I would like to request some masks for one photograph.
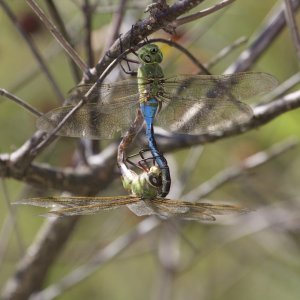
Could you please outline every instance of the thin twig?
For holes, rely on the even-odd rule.
[[[3,221],[3,223],[1,227],[0,236],[0,269],[3,269],[3,265],[9,242],[11,235],[12,230],[13,232],[14,226],[14,221],[10,215],[8,214]]]
[[[47,0],[46,3],[51,14],[53,19],[55,20],[57,24],[59,29],[63,36],[73,49],[74,49],[75,45],[70,36],[69,35],[64,22],[61,16],[60,15],[58,10],[53,0]],[[71,59],[69,55],[68,54],[67,58],[72,69],[72,74],[76,83],[80,82],[81,75],[79,69],[75,63],[74,60]]]
[[[243,161],[240,165],[231,167],[227,169],[223,170],[212,178],[199,186],[195,189],[185,195],[185,199],[190,201],[203,198],[222,186],[226,183],[246,173],[250,170],[258,167],[266,163],[280,155],[298,146],[299,141],[294,139],[289,139],[274,145],[266,151],[262,151],[254,154]]]
[[[76,64],[80,69],[84,74],[88,69],[87,66],[74,49],[52,23],[49,19],[37,4],[34,0],[25,0],[28,4],[37,15],[49,31],[63,48]]]
[[[16,213],[15,208],[12,207],[9,195],[6,184],[3,178],[0,178],[1,186],[4,197],[7,207],[9,214],[9,216],[13,225],[13,228],[15,232],[17,243],[19,250],[20,254],[20,258],[25,252],[25,248],[22,239],[19,227],[17,221],[16,217]]]
[[[91,36],[92,30],[92,11],[93,7],[90,4],[89,0],[85,0],[83,5],[82,7],[84,18],[85,26],[84,24],[85,34],[85,47],[88,65],[90,67],[92,67],[94,64],[94,60],[92,42]]]
[[[157,11],[155,15],[151,15],[150,17],[140,21],[135,24],[132,29],[128,31],[122,35],[122,49],[130,49],[132,45],[136,45],[148,36],[158,30],[171,23],[175,20],[181,15],[189,11],[204,1],[205,0],[183,0],[176,2],[171,6],[161,11]],[[92,82],[106,69],[108,65],[112,62],[113,58],[117,57],[121,51],[120,41],[116,41],[110,48],[106,55],[98,61],[97,65],[89,72],[93,75],[89,78],[87,78],[86,82]]]
[[[295,74],[282,83],[272,91],[266,95],[262,97],[262,102],[261,100],[260,104],[264,104],[269,102],[276,98],[283,96],[288,90],[292,88],[296,85],[300,83],[300,72],[299,72]]]
[[[228,67],[225,73],[231,73],[242,72],[247,70],[253,65],[272,43],[279,34],[283,29],[286,24],[284,13],[284,7],[281,2],[280,5],[275,7],[266,19],[259,30],[253,35],[251,44],[248,48],[241,53],[239,57],[232,65]],[[297,11],[300,5],[300,0],[293,0],[292,3],[293,10]]]
[[[155,276],[155,283],[153,299],[168,300],[174,299],[174,295],[173,293],[175,282],[176,277],[180,269],[180,236],[178,232],[181,228],[178,228],[178,226],[174,226],[174,222],[163,222],[161,227],[160,238],[157,251],[158,253],[158,262],[160,265]],[[178,222],[178,220],[174,220],[172,221]]]
[[[30,35],[26,32],[23,29],[20,25],[17,19],[9,7],[4,1],[5,0],[0,0],[0,4],[12,23],[13,23],[16,29],[18,30],[22,37],[25,41],[27,45],[30,49],[34,57],[38,63],[41,69],[44,73],[52,87],[58,98],[62,101],[64,97],[60,89],[52,75],[45,62],[43,58],[35,44]]]
[[[210,73],[209,71],[204,64],[203,64],[188,50],[184,47],[180,45],[180,44],[176,42],[171,40],[167,40],[162,38],[151,38],[153,39],[148,39],[148,42],[151,43],[163,43],[175,48],[180,51],[190,59],[192,63],[196,65],[199,69],[200,70],[199,73],[210,75]],[[139,47],[140,47],[145,43],[141,43],[140,45],[139,43]]]
[[[234,50],[239,47],[243,44],[247,42],[249,40],[245,37],[241,37],[239,38],[231,44],[224,48],[207,63],[205,64],[205,68],[210,69],[216,65],[216,64],[222,60]]]
[[[196,13],[190,15],[186,17],[183,17],[178,19],[174,22],[173,23],[174,26],[177,27],[182,25],[199,19],[203,17],[213,13],[221,9],[234,2],[236,0],[222,0],[221,2],[213,6]]]
[[[107,43],[108,47],[105,48],[109,48],[117,39],[119,37],[120,29],[123,19],[125,15],[126,9],[126,5],[128,0],[120,0],[120,2],[117,10],[115,11],[112,22],[111,23],[111,30],[112,34],[111,34]]]
[[[300,39],[299,32],[297,26],[297,22],[296,24],[294,9],[293,11],[291,0],[285,0],[285,11],[284,9],[285,14],[286,22],[290,31],[292,38],[296,51],[298,58],[298,63],[300,63]]]
[[[30,105],[20,98],[10,93],[4,89],[0,88],[0,96],[4,96],[13,101],[28,111],[34,115],[38,117],[42,116],[43,114],[37,110],[32,106]]]

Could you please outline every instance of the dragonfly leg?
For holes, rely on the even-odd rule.
[[[126,158],[126,162],[133,166],[141,169],[146,172],[150,172],[149,171],[151,167],[156,165],[156,157],[151,156],[146,158],[145,153],[149,152],[150,153],[151,153],[151,149],[147,148],[139,151],[138,153],[131,155]],[[132,161],[131,158],[137,157],[138,155],[141,158],[137,163]],[[151,162],[151,163],[148,162],[152,161]]]
[[[144,153],[149,152],[150,152],[152,156],[146,159],[148,159],[148,160],[152,159],[152,166],[155,166],[156,164],[156,156],[153,156],[150,148],[146,148],[139,151],[139,153],[141,158],[144,159],[145,159],[144,154]]]
[[[125,69],[121,62],[119,64],[121,68],[124,73],[129,75],[131,76],[135,76],[135,77],[137,76],[137,72],[136,71],[132,71],[130,67],[129,62],[135,62],[131,60],[129,60],[124,58],[124,59],[127,63],[128,70]]]
[[[126,160],[127,163],[137,168],[141,169],[146,172],[150,171],[149,170],[149,167],[147,162],[146,160],[140,152],[135,154],[134,154],[127,157]],[[131,158],[138,157],[136,156],[140,156],[142,159],[137,162],[132,161]]]

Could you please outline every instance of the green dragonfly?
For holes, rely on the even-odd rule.
[[[151,167],[144,165],[146,160],[150,159],[155,163],[155,158],[151,157],[146,159],[143,159],[136,164],[140,169],[142,165],[143,172],[139,174],[129,169],[122,173],[122,180],[124,188],[130,192],[131,195],[106,197],[88,197],[68,196],[64,197],[56,196],[26,199],[16,203],[44,207],[58,208],[49,212],[48,216],[54,215],[59,216],[90,215],[101,211],[126,206],[138,216],[153,215],[157,215],[163,218],[177,217],[184,220],[210,221],[214,221],[216,215],[237,214],[247,213],[249,210],[240,206],[227,204],[216,204],[204,202],[190,202],[179,200],[174,200],[163,198],[158,195],[162,184],[161,177],[161,173],[159,167],[153,164]]]
[[[141,111],[137,111],[137,116],[124,135],[118,148],[117,162],[121,173],[121,177],[124,188],[130,193],[126,196],[100,197],[79,197],[75,196],[61,197],[60,196],[24,199],[17,204],[26,204],[44,207],[52,207],[59,206],[58,210],[51,211],[49,214],[60,216],[85,215],[93,214],[101,211],[126,206],[138,216],[149,215],[158,215],[162,217],[177,217],[188,220],[209,221],[215,220],[215,216],[232,213],[245,213],[249,210],[238,206],[227,204],[216,204],[200,202],[190,202],[179,200],[166,199],[161,196],[161,191],[163,188],[163,174],[160,169],[156,164],[156,157],[152,156],[148,157],[144,157],[145,150],[139,151],[140,160],[136,163],[130,159],[137,156],[136,154],[125,159],[125,153],[135,137],[138,133],[143,121]],[[143,172],[139,174],[127,167],[129,163]]]
[[[59,135],[75,137],[83,137],[95,139],[110,139],[115,137],[117,133],[123,134],[134,120],[136,108],[139,108],[141,104],[147,104],[151,99],[150,106],[159,107],[148,117],[155,117],[156,125],[174,132],[189,134],[202,134],[227,130],[235,125],[240,125],[248,121],[253,115],[251,107],[241,101],[272,90],[277,84],[277,80],[270,74],[259,72],[250,72],[222,75],[179,75],[166,78],[160,65],[163,59],[162,52],[156,44],[147,44],[138,51],[138,55],[140,62],[137,78],[132,78],[112,83],[103,84],[91,94],[94,102],[86,104],[72,116],[58,133]],[[41,130],[49,132],[66,116],[74,106],[70,105],[54,109],[38,119],[37,125]],[[74,89],[77,93],[73,98],[78,99],[90,89],[93,84],[85,84]]]

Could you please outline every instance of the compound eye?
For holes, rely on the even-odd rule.
[[[149,175],[149,180],[150,184],[154,186],[155,187],[160,187],[162,185],[162,181],[160,176],[153,175]]]
[[[157,48],[154,47],[150,49],[150,52],[153,54],[157,53]]]
[[[151,63],[151,57],[149,55],[145,55],[144,57],[144,61],[149,63],[150,61]]]

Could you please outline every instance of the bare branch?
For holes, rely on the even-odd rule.
[[[148,36],[159,29],[163,28],[177,19],[181,15],[187,12],[197,6],[205,0],[183,0],[175,2],[171,7],[168,7],[161,11],[158,10],[148,18],[140,21],[135,24],[130,31],[126,32],[122,37],[122,45],[123,49],[130,49],[134,45],[136,45]],[[107,67],[113,60],[113,58],[117,57],[121,52],[120,46],[120,42],[116,41],[110,48],[106,55],[102,59],[98,61],[97,65],[92,69],[90,71],[93,76],[90,78],[86,78],[86,82],[93,82]]]
[[[33,114],[38,117],[40,117],[42,114],[32,106],[30,105],[20,98],[10,93],[4,89],[0,88],[0,96],[4,96],[13,101]]]
[[[15,300],[28,299],[33,292],[40,289],[50,266],[58,255],[63,246],[67,241],[77,222],[78,218],[76,216],[71,218],[65,218],[53,219],[45,223],[43,228],[23,258],[18,265],[14,276],[7,282],[1,299],[6,300]]]
[[[296,51],[298,58],[298,62],[300,62],[300,38],[299,33],[296,22],[294,12],[292,6],[291,0],[285,0],[285,10],[286,22],[290,31],[292,38]]]
[[[117,10],[115,11],[113,19],[111,25],[111,29],[112,35],[111,33],[110,38],[107,43],[108,47],[110,47],[117,39],[119,35],[120,29],[126,10],[126,5],[128,0],[120,0],[120,2]]]
[[[292,88],[299,83],[300,83],[300,72],[299,72],[295,74],[282,83],[272,91],[266,95],[262,97],[262,104],[265,103],[269,102],[275,98],[283,96],[288,90]]]
[[[63,36],[57,29],[55,26],[44,13],[34,0],[25,0],[28,4],[37,15],[43,23],[48,29],[49,31],[59,43],[72,59],[81,70],[84,74],[88,68],[87,66],[74,49]]]
[[[31,37],[30,36],[27,32],[25,32],[18,22],[17,19],[11,10],[8,6],[4,1],[5,0],[0,0],[0,4],[12,23],[13,23],[15,27],[19,32],[24,40],[31,51],[34,57],[40,66],[41,70],[43,71],[57,96],[61,101],[65,98],[64,97],[48,68],[43,58]]]
[[[250,170],[258,167],[266,163],[280,155],[298,146],[299,141],[294,139],[289,139],[276,144],[266,151],[262,151],[254,154],[243,161],[240,165],[231,167],[222,171],[209,180],[202,184],[192,191],[185,195],[185,199],[189,200],[193,200],[200,199],[205,197],[226,183],[246,173]]]
[[[207,69],[211,69],[213,67],[219,62],[232,52],[234,50],[242,45],[248,41],[248,39],[244,37],[241,37],[239,38],[231,44],[224,48],[210,61],[205,65]]]
[[[48,6],[50,12],[53,18],[56,22],[60,31],[63,36],[74,50],[74,44],[71,39],[68,33],[65,25],[63,20],[60,15],[55,4],[54,4],[53,0],[47,0],[46,2]],[[72,60],[70,56],[66,56],[72,69],[72,74],[76,83],[80,82],[81,76],[79,69],[76,65],[74,60]]]
[[[203,17],[213,13],[221,9],[234,2],[236,0],[222,0],[221,2],[209,8],[203,10],[199,12],[189,15],[190,16],[180,18],[176,20],[173,24],[173,26],[177,27],[182,25],[199,19]]]
[[[88,66],[91,67],[94,65],[94,60],[92,44],[91,36],[92,30],[92,11],[94,8],[95,7],[91,6],[89,0],[85,0],[83,5],[82,8],[84,16],[85,26],[84,25],[85,31],[85,47],[87,55]]]
[[[54,298],[60,295],[65,291],[69,289],[82,281],[92,274],[105,264],[125,250],[130,246],[150,232],[158,226],[160,222],[156,217],[150,217],[140,222],[133,230],[132,230],[116,239],[101,250],[87,263],[74,270],[68,275],[63,278],[58,282],[48,287],[47,288],[31,297],[30,300],[49,300]]]
[[[275,9],[272,14],[270,14],[264,23],[261,27],[253,36],[252,41],[249,47],[244,51],[241,54],[234,64],[229,67],[224,73],[233,73],[245,71],[249,69],[261,55],[271,44],[279,34],[286,24],[284,13],[284,7],[285,6],[281,5]],[[292,3],[293,10],[297,11],[300,5],[300,0],[293,0]]]

